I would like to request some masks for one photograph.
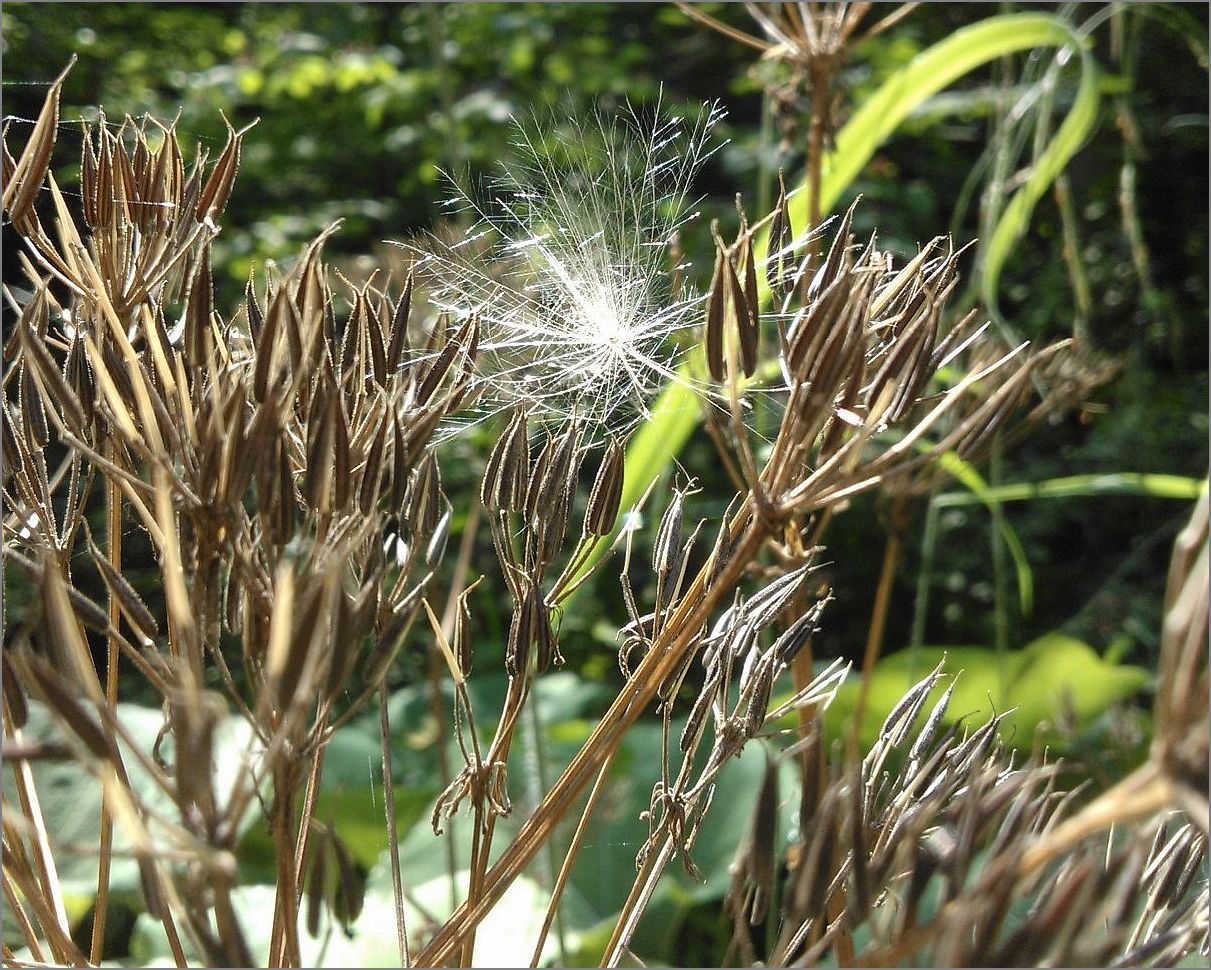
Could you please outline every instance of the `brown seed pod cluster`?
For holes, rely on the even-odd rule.
[[[350,284],[325,264],[326,229],[287,270],[249,279],[240,306],[225,314],[215,286],[211,249],[236,176],[244,133],[232,130],[218,158],[184,164],[172,124],[103,122],[83,134],[81,212],[72,212],[52,172],[61,77],[20,154],[4,150],[5,214],[20,237],[28,292],[8,294],[15,318],[3,352],[4,563],[35,593],[4,651],[5,826],[4,883],[19,938],[4,941],[6,964],[22,946],[33,961],[96,966],[101,960],[115,828],[137,864],[144,910],[160,923],[178,964],[300,966],[303,932],[359,931],[367,883],[336,820],[316,816],[329,742],[372,698],[380,704],[385,827],[401,965],[470,965],[477,925],[556,833],[571,833],[535,960],[626,733],[646,711],[660,718],[665,740],[659,764],[637,766],[652,794],[638,827],[637,874],[604,951],[607,966],[620,962],[670,861],[699,876],[694,850],[721,775],[749,745],[765,747],[768,766],[733,872],[725,908],[735,927],[727,957],[747,963],[1159,963],[1206,944],[1206,889],[1196,878],[1206,852],[1206,502],[1178,547],[1168,596],[1156,747],[1146,772],[1077,812],[1056,766],[1037,755],[1018,764],[1002,749],[998,723],[942,728],[950,693],[937,670],[904,694],[870,751],[824,745],[820,715],[845,673],[839,664],[812,667],[832,596],[820,572],[826,523],[854,494],[919,485],[946,451],[973,460],[1007,432],[1038,375],[1062,372],[1063,348],[1005,348],[946,310],[960,254],[939,238],[900,267],[872,240],[855,240],[851,208],[822,252],[795,237],[783,187],[773,211],[717,245],[713,287],[702,310],[700,354],[711,381],[707,428],[738,488],[719,521],[700,518],[698,482],[683,475],[665,489],[641,544],[640,509],[628,507],[628,442],[575,411],[559,422],[515,400],[486,453],[477,495],[454,495],[437,441],[482,391],[480,314],[424,313],[420,278]],[[623,602],[618,693],[579,749],[502,847],[497,822],[513,810],[514,739],[534,708],[535,683],[582,648],[560,623],[586,581],[614,569]],[[450,917],[408,932],[393,785],[388,687],[404,647],[430,651],[441,754],[450,764],[429,815],[434,831],[470,841],[466,894]],[[72,938],[32,763],[70,757],[104,794],[93,938]],[[238,833],[260,810],[273,848],[275,908],[268,953],[255,953],[236,911]],[[497,649],[507,686],[492,730],[468,682],[488,667],[476,603],[495,581],[509,616]],[[130,682],[164,710],[160,737],[140,747],[117,712]],[[777,832],[784,768],[799,780],[797,833]],[[220,765],[219,728],[234,716],[248,731],[235,765]],[[761,440],[746,418],[758,387],[776,433]],[[34,707],[52,717],[58,736],[44,742],[25,735]],[[456,511],[466,513],[454,569],[441,571]],[[130,780],[137,768],[168,801],[154,804]],[[1107,823],[1132,825],[1126,837],[1103,838]],[[465,808],[471,827],[447,824]]]

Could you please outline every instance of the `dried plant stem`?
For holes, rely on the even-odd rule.
[[[37,934],[21,901],[21,897],[13,883],[9,872],[7,868],[3,872],[3,888],[10,912],[16,920],[26,943],[34,960],[40,963],[48,962],[42,951]],[[6,943],[4,949],[6,959],[11,959],[11,951]]]
[[[902,520],[903,498],[897,497],[893,511],[871,617],[869,630],[863,658],[862,677],[853,714],[853,726],[855,733],[860,733],[874,667],[882,652],[891,592],[901,552],[903,529]]]
[[[526,705],[524,715],[530,734],[529,750],[533,763],[530,779],[534,787],[532,796],[535,803],[541,798],[541,794],[546,791],[549,783],[547,769],[543,718],[538,703]],[[552,911],[555,917],[556,938],[561,966],[567,963],[566,946],[562,920],[557,905]],[[549,840],[545,846],[546,864],[545,880],[554,882],[555,874],[555,847]],[[540,936],[544,939],[550,923]]]
[[[442,688],[444,665],[439,650],[435,648],[429,651],[428,688],[429,710],[436,728],[435,746],[437,754],[440,786],[443,791],[451,782],[453,777],[447,745],[447,721]],[[457,863],[455,846],[459,816],[452,814],[445,822],[448,834],[445,840],[446,864],[449,883],[450,908],[454,910],[458,906]]]
[[[808,136],[807,159],[808,224],[805,229],[810,232],[820,224],[821,214],[820,195],[824,146],[825,139],[831,119],[831,83],[832,65],[818,58],[811,62],[811,119]],[[809,242],[813,256],[818,253],[820,242],[818,237],[813,236]]]
[[[910,650],[919,650],[924,644],[924,640],[931,576],[937,544],[938,524],[938,505],[935,499],[935,495],[931,494],[927,505],[921,543],[921,564],[918,571],[914,604],[914,610],[909,645]]]
[[[32,895],[28,888],[23,892],[35,903],[39,900],[50,900],[53,908],[46,913],[40,913],[39,918],[49,938],[54,930],[70,941],[70,925],[67,917],[54,860],[51,851],[30,764],[23,758],[13,765],[14,780],[22,813],[29,822],[33,831],[34,864],[41,891]],[[5,735],[20,742],[20,732],[14,728],[7,705],[3,711]]]
[[[600,794],[605,790],[605,783],[609,774],[611,762],[607,760],[602,766],[593,785],[552,890],[551,897],[529,966],[537,968],[548,933],[556,915],[561,897],[593,812]]]
[[[1146,818],[1171,806],[1173,802],[1173,786],[1156,761],[1150,761],[1105,792],[1079,812],[1045,834],[1022,854],[1018,869],[1020,875],[1029,876],[1050,861],[1069,851],[1084,838],[1117,825],[1128,823]]]
[[[467,899],[467,904],[473,904],[481,895],[487,854],[491,833],[488,829],[494,827],[494,816],[490,815],[485,819],[484,805],[477,803],[473,812],[473,826]],[[469,931],[463,938],[458,967],[473,967],[473,961],[475,938],[475,927],[471,927]]]
[[[295,863],[296,908],[301,901],[303,886],[303,875],[314,816],[316,799],[320,788],[325,750],[325,746],[318,746],[313,753],[304,794],[302,809],[298,825],[298,832],[293,855]],[[322,736],[328,720],[326,712],[316,719],[316,734]]]
[[[492,868],[486,873],[478,901],[463,903],[417,956],[418,965],[434,965],[445,960],[472,926],[479,924],[554,831],[555,823],[566,814],[574,800],[615,753],[626,732],[652,700],[664,679],[676,670],[695,641],[697,623],[729,592],[765,539],[767,525],[752,518],[747,502],[732,521],[732,533],[737,536],[735,553],[720,577],[707,589],[705,572],[700,573],[667,625],[666,632],[633,672],[629,689],[622,690],[591,735]]]
[[[379,686],[380,725],[382,744],[382,767],[383,793],[386,817],[388,844],[396,922],[396,931],[401,967],[410,967],[411,963],[407,936],[402,879],[399,856],[398,831],[394,794],[391,740],[388,707],[389,697],[385,680]]]
[[[498,812],[489,810],[482,796],[476,803],[474,810],[474,828],[470,862],[469,885],[466,905],[473,905],[483,891]],[[529,682],[527,678],[511,680],[497,733],[486,756],[486,764],[507,763],[512,740],[519,716],[529,695]],[[464,940],[462,950],[462,966],[472,966],[476,928],[472,925]]]
[[[107,915],[113,821],[106,801],[103,797],[101,809],[97,893],[94,906],[94,918],[90,948],[90,962],[96,965],[101,963]],[[122,571],[122,516],[121,493],[113,479],[105,477],[107,556],[117,572]],[[115,717],[118,698],[118,647],[117,630],[121,617],[118,599],[111,590],[108,596],[109,621],[113,632],[107,639],[106,704]],[[108,440],[107,447],[109,460],[117,466],[119,458],[113,438]]]
[[[671,833],[663,839],[659,852],[651,853],[646,858],[625,902],[611,937],[604,951],[600,967],[615,967],[628,947],[630,940],[663,872],[675,849],[675,841]]]
[[[282,763],[286,760],[280,755],[273,771],[274,796],[271,808],[270,827],[275,849],[277,867],[276,894],[269,960],[269,967],[297,966],[301,961],[299,957],[297,900],[298,894],[295,875],[294,840],[291,822],[292,818],[296,770],[291,765]]]

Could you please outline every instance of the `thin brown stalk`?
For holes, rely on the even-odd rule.
[[[590,792],[576,829],[555,882],[542,927],[538,936],[530,964],[531,968],[537,968],[549,932],[558,910],[560,900],[570,874],[576,856],[579,850],[600,794],[605,790],[605,784],[609,774],[611,762],[607,761],[601,768]]]
[[[386,817],[388,845],[396,923],[396,931],[401,967],[411,967],[404,906],[404,896],[399,856],[398,831],[394,793],[391,741],[388,707],[389,695],[384,678],[379,688],[380,726],[382,745],[382,767],[383,793]]]
[[[689,605],[699,606],[703,614],[714,607],[737,579],[763,540],[764,530],[754,522],[742,527],[740,523],[749,515],[746,505],[733,521],[733,528],[740,533],[733,559],[716,582],[704,590],[706,576],[700,573],[666,628],[670,631],[642,660],[629,680],[632,687],[621,692],[575,757],[486,875],[478,903],[464,902],[415,958],[420,965],[433,965],[445,960],[470,928],[478,924],[553,833],[555,824],[569,809],[572,803],[614,754],[625,733],[652,700],[664,679],[678,668],[696,633],[696,627],[684,625],[691,615],[701,615]]]
[[[113,824],[109,808],[103,798],[101,809],[97,893],[94,906],[94,918],[90,949],[90,962],[99,965],[102,958],[109,894],[110,856],[112,846]],[[107,557],[120,574],[122,567],[122,510],[121,491],[108,476],[105,480]],[[119,647],[116,636],[111,634],[107,639],[106,682],[106,705],[115,715],[118,701],[118,667]],[[108,595],[110,625],[115,632],[121,620],[121,612],[117,598],[111,590]],[[117,449],[111,438],[108,443],[109,459],[116,464],[118,458]]]
[[[270,828],[275,847],[277,870],[275,902],[268,966],[273,967],[299,966],[300,962],[297,927],[298,921],[297,901],[298,895],[295,877],[295,840],[292,832],[293,800],[296,773],[292,766],[281,763],[282,758],[273,770],[274,788]]]
[[[891,592],[900,557],[903,529],[902,518],[905,501],[901,496],[897,496],[894,502],[884,554],[874,602],[872,607],[871,618],[863,659],[860,684],[853,714],[853,729],[856,734],[860,734],[874,668],[883,651],[886,622],[890,606]]]
[[[615,967],[626,952],[634,932],[659,879],[667,863],[672,857],[675,847],[673,836],[668,834],[662,841],[660,851],[649,854],[633,884],[603,955],[600,967]]]

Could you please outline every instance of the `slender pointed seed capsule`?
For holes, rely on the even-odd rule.
[[[159,632],[158,625],[152,613],[130,583],[101,552],[90,540],[89,546],[94,560],[108,590],[131,625],[136,630],[146,639],[154,641]]]
[[[409,347],[408,328],[412,298],[413,284],[413,272],[409,270],[400,299],[393,313],[391,335],[386,360],[389,373],[394,373],[399,369],[404,353]]]
[[[745,271],[743,285],[746,313],[738,315],[741,354],[743,369],[746,377],[752,377],[756,370],[757,364],[760,332],[759,299],[754,256],[751,237],[746,242],[744,249]]]
[[[726,294],[724,290],[724,263],[726,259],[721,246],[717,245],[716,257],[707,309],[707,323],[704,343],[709,372],[716,382],[722,382],[724,378],[723,349],[723,325],[726,301]]]
[[[606,536],[612,531],[617,518],[621,500],[625,468],[625,447],[615,438],[610,441],[601,462],[589,498],[585,513],[584,530],[587,536]]]

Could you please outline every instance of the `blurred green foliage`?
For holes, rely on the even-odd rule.
[[[245,277],[269,259],[290,259],[323,225],[346,220],[330,247],[338,259],[441,225],[445,170],[484,179],[509,148],[511,115],[549,106],[572,112],[662,100],[676,110],[719,96],[730,113],[700,186],[705,215],[733,218],[732,197],[742,189],[750,206],[767,199],[779,166],[797,179],[804,163],[802,132],[777,132],[764,113],[763,87],[782,79],[785,70],[662,4],[86,4],[5,4],[3,12],[5,114],[18,129],[36,114],[45,86],[73,52],[81,58],[65,86],[60,158],[69,185],[79,137],[68,123],[104,105],[110,123],[128,114],[176,118],[183,141],[217,151],[224,139],[224,115],[236,127],[261,119],[246,140],[242,168],[215,255],[229,307]],[[1045,428],[1005,457],[1000,480],[1014,482],[1107,472],[1162,472],[1202,477],[1207,465],[1207,184],[1206,9],[1151,3],[1117,8],[1045,7],[1086,26],[1103,77],[1098,127],[1066,172],[1090,306],[1078,306],[1064,253],[1060,212],[1052,195],[1044,196],[1003,275],[1001,309],[1016,331],[1040,342],[1070,335],[1078,310],[1091,347],[1122,362],[1120,373],[1085,408]],[[1127,633],[1136,645],[1130,659],[1146,661],[1154,649],[1168,543],[1184,513],[1174,502],[1139,496],[1092,496],[1013,505],[1005,510],[1037,573],[1034,611],[1011,618],[1015,644],[1060,627],[1098,646]],[[1051,60],[1040,52],[975,76],[931,99],[875,157],[846,195],[863,194],[856,227],[900,254],[940,231],[967,240],[981,233],[980,201],[1004,127],[998,119],[1003,94],[1041,77]],[[993,642],[988,512],[972,507],[943,512],[925,626],[927,642]],[[918,52],[981,18],[1041,5],[939,4],[922,6],[893,28],[850,50],[838,97],[841,120]],[[861,648],[884,534],[877,499],[863,499],[832,525],[829,540],[837,602],[830,608],[828,650],[855,657]],[[564,622],[569,633],[609,653],[618,585],[605,569]],[[907,643],[918,564],[911,539],[893,591],[889,649]],[[475,478],[483,453],[470,440],[447,471],[452,494]],[[718,514],[727,500],[726,484],[707,481],[697,501],[702,514]],[[681,457],[687,469],[709,467],[710,445],[696,434]],[[756,30],[740,5],[708,4],[703,8],[745,30]],[[570,662],[599,677],[611,666],[590,650]],[[1073,92],[1061,83],[1054,94],[1054,117],[1063,117]],[[705,218],[685,243],[692,254],[708,245]],[[1137,234],[1124,214],[1129,161]]]
[[[780,133],[766,116],[763,89],[781,78],[779,65],[691,21],[672,5],[643,3],[233,4],[3,4],[3,112],[19,145],[51,81],[74,52],[80,58],[64,90],[58,167],[70,192],[80,144],[74,119],[131,116],[177,117],[182,141],[218,153],[225,138],[224,116],[238,128],[260,119],[245,141],[241,172],[214,251],[222,308],[232,308],[249,272],[294,256],[314,234],[338,218],[346,221],[328,249],[337,259],[375,253],[379,242],[440,228],[449,192],[442,171],[483,179],[509,150],[511,116],[546,106],[573,113],[662,100],[676,111],[719,97],[730,113],[718,136],[728,141],[703,172],[704,216],[685,242],[690,254],[707,252],[709,217],[734,220],[733,195],[743,190],[750,213],[771,199],[779,166],[797,182],[803,171],[803,131]],[[923,4],[890,30],[849,51],[838,101],[842,121],[911,57],[964,26],[1003,12],[1044,9],[1086,26],[1103,85],[1096,131],[1066,170],[1077,240],[1068,253],[1081,268],[1090,300],[1077,300],[1057,198],[1044,195],[1002,275],[1000,309],[1017,332],[1041,343],[1071,335],[1078,317],[1092,349],[1121,365],[1087,406],[1043,427],[1005,456],[994,485],[1123,472],[1207,475],[1208,134],[1206,5],[1173,5]],[[1188,503],[1145,494],[1089,494],[1003,506],[1034,573],[1033,610],[1025,616],[1009,601],[1011,643],[1036,645],[1009,662],[1027,688],[1043,643],[1064,645],[1079,676],[1102,675],[1100,701],[1120,701],[1142,680],[1137,669],[1104,664],[1097,656],[1116,643],[1116,660],[1149,667],[1158,644],[1161,595],[1172,539],[1188,514]],[[1004,97],[1041,78],[1051,61],[1048,53],[1012,59],[932,98],[873,157],[842,202],[862,193],[854,227],[901,256],[940,232],[963,242],[984,232],[981,210],[1003,126]],[[995,640],[989,514],[980,504],[941,509],[923,633],[925,643],[991,645]],[[831,524],[827,539],[833,595],[819,647],[823,655],[861,656],[886,533],[879,499],[864,497]],[[616,570],[606,566],[563,620],[564,652],[580,680],[614,682],[620,606]],[[919,516],[910,529],[892,593],[887,650],[908,644],[921,561]],[[496,670],[509,614],[495,584],[484,583],[475,592],[477,671]],[[334,779],[330,810],[360,820],[342,799],[351,791],[365,802],[374,744],[352,731],[342,738],[350,777]],[[471,436],[452,443],[443,478],[457,505],[474,487],[484,460],[483,442]],[[573,747],[597,710],[589,698],[547,721],[552,748]],[[971,696],[981,695],[1005,658],[964,647]],[[415,685],[396,697],[396,730],[423,732],[425,699]],[[730,498],[728,482],[707,475],[689,513],[718,517]],[[691,475],[718,467],[705,434],[694,436],[680,458]],[[409,822],[420,815],[425,778],[400,777],[411,793],[400,807]],[[741,4],[704,4],[705,11],[754,32]],[[405,654],[399,682],[421,681],[428,660],[416,650]],[[935,651],[881,667],[884,678],[934,661]],[[1061,83],[1054,93],[1056,119],[1071,106],[1072,88]],[[1091,646],[1089,653],[1067,641],[1038,639],[1059,630]],[[20,613],[22,589],[9,586],[5,606]],[[1114,737],[1092,749],[1095,761],[1113,756]],[[473,567],[492,569],[486,535]],[[420,753],[433,741],[418,733],[403,744]],[[134,534],[127,559],[136,561],[144,543]],[[458,507],[451,550],[467,513]],[[16,277],[16,260],[7,260],[4,279]],[[605,862],[618,842],[592,856]]]

